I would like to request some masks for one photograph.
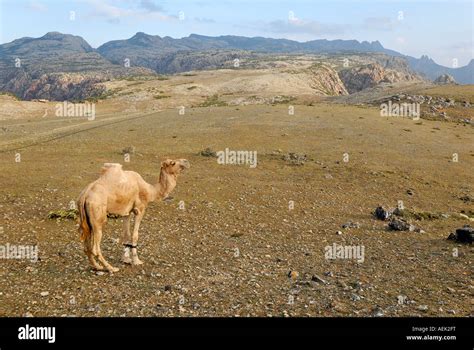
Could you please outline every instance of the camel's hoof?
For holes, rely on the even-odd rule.
[[[104,269],[104,267],[100,265],[96,265],[98,266],[92,266],[93,271],[103,271]]]
[[[135,265],[142,265],[143,263],[141,260],[137,259],[133,259],[132,264]]]
[[[117,272],[121,269],[118,268],[112,267],[107,270],[111,273]]]
[[[128,264],[132,264],[132,261],[130,257],[123,257],[122,260],[123,263]]]

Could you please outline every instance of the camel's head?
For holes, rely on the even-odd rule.
[[[190,164],[188,160],[184,159],[170,160],[172,159],[165,159],[161,164],[161,170],[166,173],[170,175],[175,175],[175,176],[179,174],[185,169],[186,169],[190,168]]]

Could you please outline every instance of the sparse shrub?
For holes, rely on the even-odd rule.
[[[211,149],[212,148],[207,147],[207,148],[199,152],[199,155],[206,157],[217,157],[217,156],[216,152]]]
[[[301,154],[290,152],[290,153],[283,155],[282,158],[284,160],[290,164],[293,165],[304,165],[307,160],[308,162],[308,159],[306,155],[305,154]]]
[[[199,107],[208,107],[215,106],[220,107],[229,105],[227,103],[223,101],[219,101],[219,97],[218,94],[214,94],[214,95],[208,97],[204,102],[199,105]]]

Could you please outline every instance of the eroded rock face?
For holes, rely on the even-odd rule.
[[[335,70],[325,65],[318,65],[320,66],[310,68],[311,76],[311,86],[326,95],[347,95],[348,92],[344,84]]]
[[[456,82],[454,78],[451,75],[447,74],[443,74],[433,81],[437,84],[456,84]]]
[[[4,74],[0,80],[0,91],[4,91],[9,92],[24,100],[41,99],[56,101],[66,101],[64,100],[77,101],[98,98],[106,92],[106,88],[103,82],[116,78],[137,75],[152,75],[154,73],[148,69],[139,67],[126,69],[119,68],[114,70],[101,70],[85,72],[51,72],[45,73],[37,71],[31,71],[28,69],[11,69]]]
[[[104,93],[106,89],[103,84],[98,84],[103,80],[98,77],[90,77],[78,75],[64,74],[60,74],[58,75],[44,75],[39,79],[33,82],[25,92],[23,97],[26,99],[41,98],[51,100],[71,100],[75,99],[80,100],[90,98],[97,97]]]
[[[339,77],[346,87],[348,92],[351,93],[374,87],[381,83],[391,83],[409,81],[419,80],[419,77],[415,74],[408,72],[402,72],[391,69],[387,69],[376,63],[372,63],[367,65],[341,70],[339,73]]]
[[[26,72],[22,72],[6,83],[2,90],[9,91],[21,98],[26,100],[37,99],[42,99],[58,101],[71,100],[81,100],[89,98],[97,97],[104,93],[106,89],[104,85],[99,83],[105,80],[104,77],[96,76],[91,76],[75,73],[64,73],[44,74],[37,78],[33,78]]]

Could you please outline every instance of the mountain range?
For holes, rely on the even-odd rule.
[[[328,55],[361,53],[370,54],[380,53],[405,60],[408,67],[414,72],[430,80],[434,80],[441,75],[446,74],[452,75],[458,84],[474,84],[474,60],[464,67],[450,68],[439,65],[427,56],[416,58],[385,48],[377,41],[372,42],[352,40],[317,40],[302,42],[284,39],[276,39],[259,37],[227,36],[212,37],[194,34],[184,38],[176,39],[166,36],[150,35],[139,32],[129,39],[109,41],[94,50],[81,36],[51,32],[39,38],[24,37],[5,44],[0,45],[0,90],[12,92],[25,99],[33,81],[39,79],[45,74],[66,73],[75,73],[86,74],[93,84],[106,78],[138,74],[169,74],[192,70],[218,68],[222,66],[222,62],[231,60],[240,55],[267,54],[324,54]]]

